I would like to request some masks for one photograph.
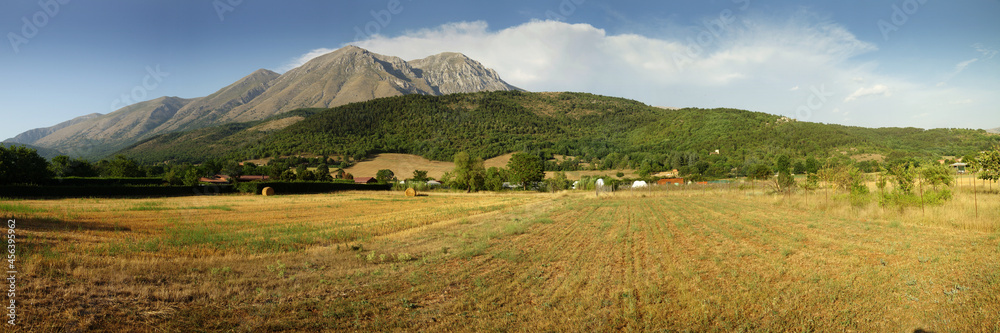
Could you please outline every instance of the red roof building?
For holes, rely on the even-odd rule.
[[[373,177],[355,177],[354,180],[356,184],[373,184],[377,183],[377,180]]]

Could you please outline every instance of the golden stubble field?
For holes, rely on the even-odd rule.
[[[929,213],[891,213],[830,203],[822,193],[789,197],[719,189],[686,191],[621,192],[597,198],[591,193],[533,194],[436,194],[408,199],[400,193],[349,193],[291,196],[208,196],[156,199],[3,200],[0,215],[16,216],[20,234],[19,329],[23,331],[656,331],[798,331],[911,332],[915,330],[1000,332],[1000,222],[997,211],[972,223],[934,222],[934,215],[947,220],[964,207],[964,194],[958,192],[954,207],[935,207]],[[999,210],[995,195],[979,209]]]

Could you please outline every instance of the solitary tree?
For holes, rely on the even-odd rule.
[[[429,180],[428,175],[428,171],[424,170],[414,170],[413,174],[412,179],[413,180],[417,182],[425,182]]]
[[[508,168],[510,171],[510,177],[513,182],[520,183],[524,186],[527,186],[532,183],[542,181],[544,178],[543,162],[538,156],[524,153],[515,153],[508,162]]]
[[[322,164],[316,169],[315,173],[317,180],[322,181],[331,181],[332,179],[329,168],[326,164]]]
[[[395,176],[392,170],[388,169],[382,169],[376,172],[376,178],[379,183],[388,183],[392,181],[395,177]]]
[[[459,152],[454,157],[455,168],[452,172],[451,186],[460,189],[464,189],[468,192],[477,191],[484,187],[485,177],[485,171],[482,159],[476,158],[471,158],[467,152]]]
[[[1000,180],[1000,145],[996,145],[991,149],[980,153],[974,160],[975,167],[979,172],[979,179],[988,180],[992,182]]]

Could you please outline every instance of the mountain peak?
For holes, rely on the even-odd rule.
[[[444,52],[421,59],[410,61],[412,66],[421,70],[423,78],[436,88],[439,94],[447,94],[468,92],[522,90],[503,81],[495,71],[461,53],[451,52]]]
[[[78,122],[27,133],[12,140],[94,157],[154,135],[195,129],[219,124],[260,120],[281,113],[301,108],[327,108],[379,98],[411,94],[439,95],[454,93],[519,89],[502,81],[496,72],[460,53],[448,52],[409,62],[397,57],[378,54],[356,46],[350,45],[317,57],[281,75],[266,69],[260,69],[206,97],[191,99],[164,97],[124,107],[109,114],[82,119]]]

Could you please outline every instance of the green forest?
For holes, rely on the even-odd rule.
[[[201,163],[212,159],[243,160],[295,155],[340,156],[357,162],[378,153],[408,153],[446,162],[461,150],[484,159],[512,152],[528,152],[547,160],[546,170],[560,170],[630,168],[653,172],[674,169],[718,178],[745,174],[754,164],[769,164],[778,156],[789,156],[794,163],[803,164],[810,158],[841,163],[853,163],[852,157],[864,156],[861,169],[874,170],[878,165],[935,160],[943,156],[967,156],[986,149],[1000,140],[1000,136],[969,129],[868,128],[805,122],[765,113],[733,109],[688,109],[670,110],[653,107],[631,100],[580,93],[484,92],[441,96],[411,95],[379,99],[328,109],[297,110],[263,121],[240,123],[158,136],[133,145],[119,153],[146,164],[173,162]],[[306,119],[279,130],[259,131],[254,126],[298,115]],[[575,158],[559,162],[550,160],[556,154]]]

